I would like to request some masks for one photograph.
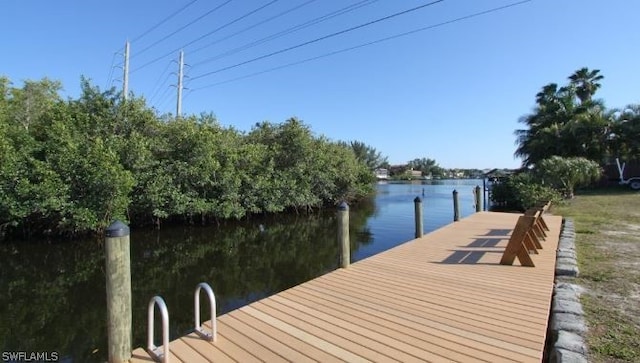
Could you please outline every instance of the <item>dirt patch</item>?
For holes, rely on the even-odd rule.
[[[640,262],[635,259],[640,257],[640,238],[632,237],[630,237],[629,232],[620,232],[614,236],[621,237],[617,239],[611,237],[603,240],[602,245],[597,247],[600,250],[614,257],[618,258],[619,263],[629,263]],[[636,241],[630,241],[631,238],[636,239]]]

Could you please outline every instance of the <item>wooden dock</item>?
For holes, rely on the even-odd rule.
[[[216,343],[207,342],[193,333],[170,342],[171,362],[410,362],[540,362],[543,356],[554,278],[555,257],[562,217],[544,215],[550,231],[539,254],[531,256],[537,267],[507,266],[498,264],[519,214],[481,212],[392,249],[315,279],[218,317],[218,337]],[[133,351],[133,362],[152,362],[143,348]]]

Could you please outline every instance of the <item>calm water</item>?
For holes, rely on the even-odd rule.
[[[168,305],[172,339],[189,332],[193,323],[193,291],[199,282],[207,282],[213,287],[218,303],[218,313],[222,314],[333,270],[338,266],[335,211],[309,215],[269,217],[210,227],[173,227],[160,230],[134,230],[131,235],[134,347],[146,345],[146,306],[152,296],[161,295]],[[57,244],[37,243],[0,246],[0,345],[3,351],[58,351],[64,362],[94,362],[106,360],[106,300],[103,249],[101,241],[85,240]],[[352,260],[361,260],[412,239],[414,232],[414,197],[423,197],[425,233],[450,223],[453,217],[452,190],[458,189],[462,218],[474,212],[472,188],[482,182],[477,180],[444,180],[446,181],[378,184],[376,197],[351,209]],[[202,317],[208,321],[207,304],[203,299]]]

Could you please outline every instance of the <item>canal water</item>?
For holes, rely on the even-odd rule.
[[[188,333],[193,326],[193,293],[198,282],[207,282],[213,287],[218,303],[218,314],[222,314],[329,272],[338,266],[339,252],[337,244],[335,211],[325,211],[306,215],[278,215],[206,227],[164,227],[160,230],[140,229],[131,231],[131,244],[133,323],[133,345],[137,347],[146,345],[146,309],[149,299],[156,294],[163,297],[169,309],[171,339]],[[98,362],[106,360],[106,301],[103,245],[101,240],[80,240],[61,243],[38,243],[0,244],[0,351],[58,352],[62,362]],[[473,187],[482,184],[481,180],[439,180],[396,183],[378,183],[376,197],[350,208],[350,226],[353,262],[364,259],[412,239],[414,235],[414,198],[419,195],[423,200],[424,233],[451,223],[453,218],[452,190],[458,189],[461,217],[469,216],[474,210]],[[208,303],[203,299],[201,316],[208,321]],[[156,342],[160,342],[158,325]]]

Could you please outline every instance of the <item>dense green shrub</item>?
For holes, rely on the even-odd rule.
[[[539,162],[536,168],[536,173],[542,180],[556,189],[566,198],[573,198],[575,188],[589,185],[599,180],[602,174],[602,169],[596,162],[582,157],[565,157],[553,156]]]
[[[0,240],[6,233],[41,234],[72,234],[99,231],[116,218],[139,224],[160,224],[164,219],[197,222],[243,217],[251,214],[313,209],[345,200],[357,200],[373,192],[373,174],[348,145],[314,135],[309,127],[295,117],[281,124],[259,123],[248,133],[221,126],[211,114],[177,118],[159,117],[140,99],[133,97],[124,103],[115,91],[102,92],[83,79],[81,97],[64,101],[58,96],[59,84],[50,81],[26,82],[24,88],[12,88],[7,78],[0,78]]]
[[[552,201],[557,202],[562,199],[560,193],[549,186],[542,185],[529,172],[524,172],[509,177],[499,183],[494,184],[490,194],[491,200],[497,209],[523,211],[534,206],[537,202],[544,201]]]

